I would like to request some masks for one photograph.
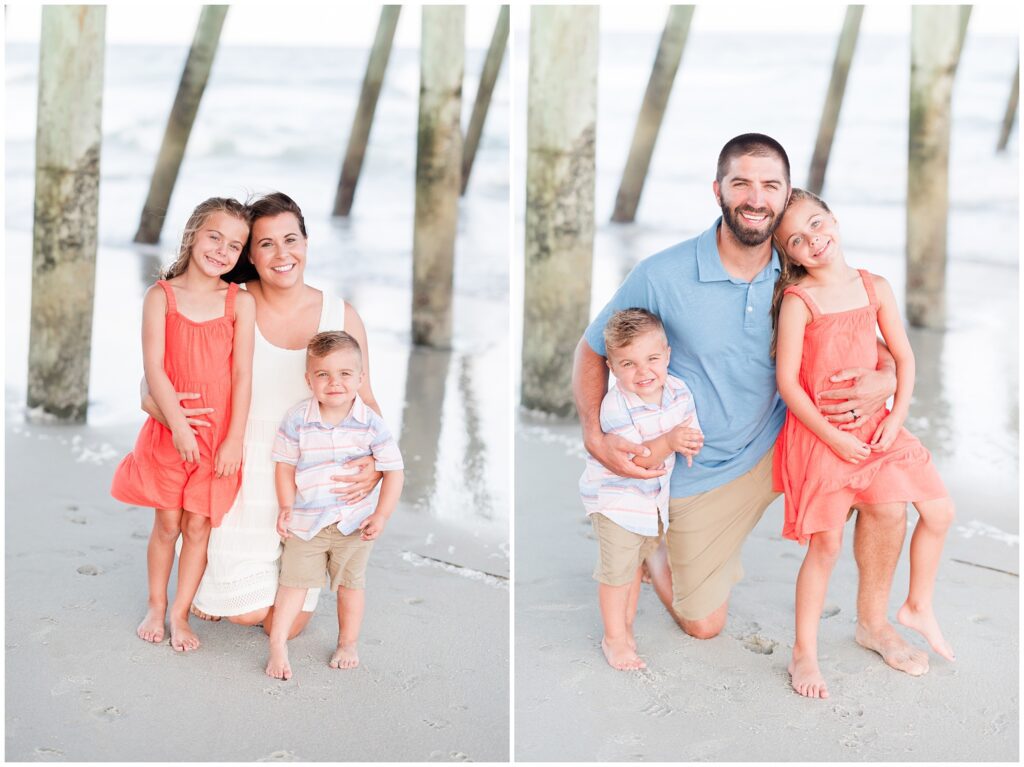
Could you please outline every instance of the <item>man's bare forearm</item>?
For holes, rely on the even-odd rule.
[[[577,346],[574,359],[572,383],[574,397],[584,439],[601,434],[600,417],[601,403],[607,391],[607,369],[605,358],[593,351],[587,341],[581,338]]]

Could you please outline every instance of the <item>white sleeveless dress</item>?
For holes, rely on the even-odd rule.
[[[208,549],[208,564],[194,602],[198,609],[210,615],[233,616],[272,606],[276,595],[282,544],[276,530],[278,511],[271,454],[273,441],[282,418],[291,407],[311,395],[304,379],[306,348],[294,350],[275,347],[263,337],[257,323],[254,348],[251,403],[246,429],[243,457],[243,479],[240,492],[220,527],[212,529]],[[324,292],[318,331],[344,330],[345,301]],[[320,589],[309,589],[302,610],[310,612],[316,609]]]

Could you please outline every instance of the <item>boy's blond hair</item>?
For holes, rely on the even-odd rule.
[[[657,316],[646,309],[633,307],[615,312],[606,323],[603,335],[607,352],[626,347],[642,334],[653,331],[658,331],[667,340],[663,324]]]
[[[344,331],[327,331],[316,334],[310,341],[307,347],[307,366],[312,359],[320,359],[338,350],[350,350],[356,352],[361,364],[361,351],[359,343],[351,335]]]

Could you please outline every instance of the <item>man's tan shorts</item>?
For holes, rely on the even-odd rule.
[[[320,531],[313,539],[306,541],[294,535],[286,539],[282,556],[279,584],[290,588],[315,588],[323,586],[325,570],[330,575],[330,590],[336,590],[339,586],[352,589],[365,589],[365,573],[368,560],[374,541],[361,541],[362,531],[358,530],[348,535],[342,533],[332,524]]]
[[[693,496],[670,500],[667,538],[674,593],[673,607],[679,616],[688,620],[698,620],[708,616],[726,602],[733,585],[742,578],[741,549],[745,539],[760,519],[768,505],[780,495],[772,489],[772,472],[773,448],[748,472],[724,485]]]
[[[662,531],[662,524],[659,518],[659,536],[645,536],[626,530],[602,514],[594,512],[589,516],[596,536],[599,542],[599,558],[592,577],[605,585],[614,586],[627,585],[633,581],[637,571],[644,559],[655,551],[658,545]]]

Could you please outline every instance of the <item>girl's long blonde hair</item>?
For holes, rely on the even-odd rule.
[[[183,274],[187,269],[196,235],[213,213],[224,212],[237,218],[249,227],[248,209],[244,204],[233,198],[224,198],[214,197],[206,200],[198,205],[194,210],[187,221],[183,233],[176,260],[162,273],[161,278],[166,280]]]
[[[807,275],[806,269],[793,261],[787,256],[783,244],[777,236],[773,235],[773,243],[779,254],[781,270],[780,276],[775,286],[770,311],[773,329],[770,350],[770,355],[773,360],[776,356],[778,336],[778,322],[782,300],[785,291],[788,287],[797,283]],[[795,203],[801,201],[811,201],[832,216],[830,208],[821,198],[809,191],[793,187],[786,209],[787,210]]]

